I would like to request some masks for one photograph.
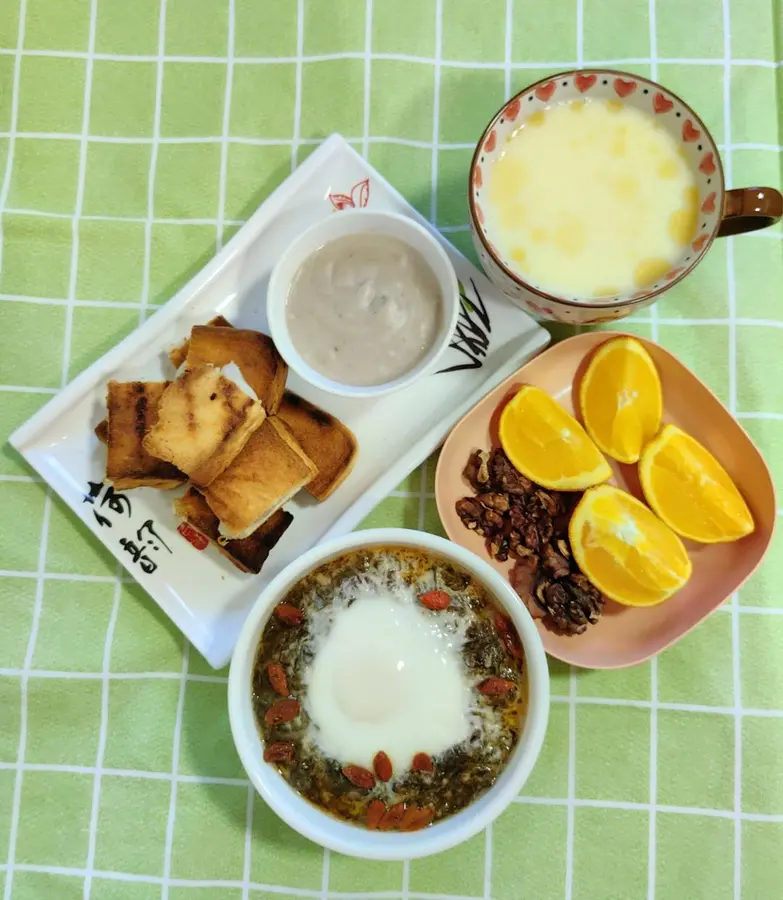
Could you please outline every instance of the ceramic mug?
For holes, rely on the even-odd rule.
[[[654,302],[658,296],[687,276],[706,254],[715,238],[751,231],[770,226],[783,217],[783,196],[773,188],[727,189],[717,146],[702,120],[676,95],[656,83],[632,74],[605,69],[586,69],[561,73],[537,82],[516,95],[496,113],[479,140],[470,167],[469,192],[470,221],[474,244],[486,274],[512,301],[539,318],[574,324],[592,324],[620,319]],[[501,153],[507,139],[532,115],[553,105],[586,99],[622,101],[653,117],[667,129],[680,145],[696,179],[700,215],[695,235],[671,270],[643,289],[606,299],[590,300],[550,294],[530,284],[509,259],[504,259],[488,234],[483,210],[485,179],[484,174]]]

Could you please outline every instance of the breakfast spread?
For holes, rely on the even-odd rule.
[[[353,385],[377,385],[392,381],[406,374],[423,359],[436,340],[444,313],[441,291],[436,277],[419,252],[398,238],[368,234],[339,238],[322,246],[305,261],[293,278],[286,299],[286,319],[292,342],[302,359],[318,373],[337,382]]]
[[[557,296],[587,301],[627,294],[648,287],[670,270],[685,253],[697,231],[700,200],[693,173],[674,136],[649,114],[616,98],[608,100],[578,99],[539,110],[521,122],[486,175],[488,203],[484,205],[487,232],[507,264],[541,290]]]
[[[259,601],[264,614],[244,646],[242,685],[253,740],[250,760],[269,778],[335,821],[375,832],[417,832],[448,819],[508,782],[520,759],[541,749],[528,737],[549,689],[540,636],[545,630],[578,646],[611,632],[619,607],[657,607],[687,586],[697,563],[686,541],[714,544],[742,541],[763,518],[708,449],[675,423],[666,407],[656,347],[626,336],[606,341],[556,390],[555,379],[519,384],[494,405],[490,424],[458,457],[463,485],[447,504],[460,530],[479,535],[492,562],[504,566],[508,584],[443,554],[389,538],[348,551],[329,545],[322,557]],[[155,381],[108,381],[105,417],[94,430],[105,449],[108,492],[147,488],[177,491],[172,509],[193,546],[212,547],[243,573],[258,574],[294,520],[286,505],[303,490],[308,506],[328,500],[350,474],[359,451],[354,433],[335,416],[286,389],[288,367],[318,388],[398,386],[442,345],[470,349],[470,365],[444,367],[443,373],[480,368],[488,358],[493,324],[476,286],[473,303],[440,246],[448,278],[409,242],[369,229],[310,246],[281,278],[286,290],[268,291],[267,327],[275,336],[235,327],[221,315],[191,329],[185,341],[167,353],[174,370]],[[518,96],[495,118],[507,128],[501,140],[491,126],[476,150],[470,182],[476,244],[493,281],[492,257],[513,286],[550,294],[548,301],[581,310],[613,299],[644,300],[688,270],[720,229],[724,177],[708,145],[699,163],[691,147],[702,135],[689,118],[672,128],[663,117],[676,105],[660,92],[641,105],[625,101],[641,82],[604,79],[605,91],[590,95],[596,74],[557,78],[571,96],[557,98],[555,80],[538,84],[526,99],[544,104],[525,116]],[[328,528],[347,528],[344,513],[306,537],[311,547]],[[352,192],[327,195],[336,211],[356,204]],[[658,625],[653,612],[625,613],[651,632]],[[370,178],[356,184],[361,207],[370,201]],[[136,530],[166,547],[149,519]],[[518,301],[545,317],[558,315],[536,301]],[[90,482],[86,501],[94,505],[105,485]],[[508,585],[540,625],[521,615]],[[252,782],[259,778],[233,733]],[[117,531],[127,553],[142,551]],[[719,190],[703,189],[718,170]],[[277,296],[280,330],[270,312]]]
[[[173,489],[190,482],[187,492],[173,502],[175,512],[243,572],[257,573],[294,518],[281,508],[301,489],[308,488],[315,499],[324,501],[350,473],[357,455],[357,442],[349,429],[330,414],[285,389],[287,367],[268,335],[234,327],[220,316],[204,326],[194,326],[187,341],[170,352],[169,359],[179,369],[174,380],[163,382],[109,382],[107,389],[107,417],[96,428],[96,434],[107,447],[106,479],[119,491],[139,487]]]
[[[307,573],[276,605],[264,629],[256,654],[253,678],[253,702],[257,724],[265,743],[264,756],[304,798],[339,818],[378,830],[417,830],[463,809],[495,783],[517,742],[526,710],[527,688],[523,647],[511,622],[485,587],[472,574],[435,554],[406,547],[381,546],[347,552]]]

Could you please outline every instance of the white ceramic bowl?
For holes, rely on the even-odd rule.
[[[345,210],[331,215],[311,226],[289,247],[275,265],[270,278],[267,295],[267,317],[271,336],[277,348],[290,367],[311,384],[329,393],[358,398],[378,396],[406,387],[432,370],[448,346],[457,323],[460,307],[459,287],[453,267],[441,243],[430,231],[406,215],[365,210]],[[419,363],[397,379],[377,385],[359,386],[338,382],[325,377],[315,370],[301,357],[291,340],[286,319],[286,301],[291,282],[306,259],[324,245],[342,237],[367,234],[382,235],[401,240],[419,252],[437,279],[441,292],[444,306],[441,327],[429,352]]]
[[[507,581],[476,555],[438,536],[405,529],[376,529],[356,532],[314,548],[280,573],[261,594],[244,624],[232,660],[228,685],[230,722],[235,745],[249,777],[264,801],[289,825],[310,840],[342,854],[380,860],[396,860],[420,857],[446,850],[472,837],[498,816],[519,793],[533,767],[543,744],[549,712],[549,674],[542,642],[530,615]],[[466,809],[421,831],[408,833],[370,831],[344,822],[318,809],[291,788],[273,765],[263,762],[263,742],[256,727],[251,699],[252,670],[259,640],[272,610],[298,580],[315,567],[343,553],[363,546],[412,546],[435,553],[465,568],[485,585],[510,616],[520,636],[524,650],[529,688],[529,706],[519,741],[496,783]]]

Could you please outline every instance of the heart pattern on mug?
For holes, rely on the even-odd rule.
[[[605,102],[614,110],[632,107],[647,115],[656,117],[658,127],[664,129],[676,141],[680,155],[694,175],[698,197],[692,206],[700,227],[685,246],[682,259],[671,261],[671,268],[652,285],[629,293],[621,292],[601,310],[601,319],[627,316],[629,300],[636,309],[650,305],[659,293],[687,275],[693,265],[708,249],[720,223],[722,181],[711,177],[720,170],[720,159],[712,137],[693,112],[675,95],[645,79],[609,70],[574,71],[536,84],[507,101],[490,124],[471,172],[472,226],[475,244],[483,266],[493,280],[525,307],[546,318],[571,324],[585,324],[596,321],[596,309],[573,307],[551,298],[549,304],[535,308],[528,297],[538,289],[513,276],[516,268],[492,242],[493,217],[483,196],[485,170],[497,160],[521,124],[539,125],[546,120],[547,109],[554,104],[566,103],[583,108],[588,92],[590,99]]]
[[[686,119],[682,127],[682,137],[684,142],[694,142],[700,137],[701,133],[698,129],[697,130],[690,119]]]
[[[579,73],[575,75],[574,83],[580,93],[584,93],[592,87],[597,82],[597,76],[594,74],[589,74]]]
[[[654,97],[653,102],[653,107],[656,114],[662,114],[670,111],[674,105],[672,101],[668,99],[661,93],[657,92]]]
[[[715,172],[716,168],[714,157],[712,152],[707,152],[699,165],[699,170],[707,175],[711,175]]]
[[[540,100],[544,102],[548,101],[553,95],[555,91],[555,85],[554,81],[550,81],[535,88],[535,96]]]
[[[625,98],[634,92],[637,88],[637,82],[616,78],[614,81],[614,88],[617,94],[621,98]]]
[[[508,104],[504,112],[504,118],[508,119],[509,121],[514,122],[519,114],[521,107],[520,99],[517,97]]]

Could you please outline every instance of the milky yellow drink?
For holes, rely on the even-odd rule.
[[[487,173],[486,231],[506,263],[532,285],[558,296],[586,301],[631,293],[654,284],[682,259],[699,226],[698,189],[678,141],[655,118],[617,100],[576,101],[536,112],[513,133]]]

